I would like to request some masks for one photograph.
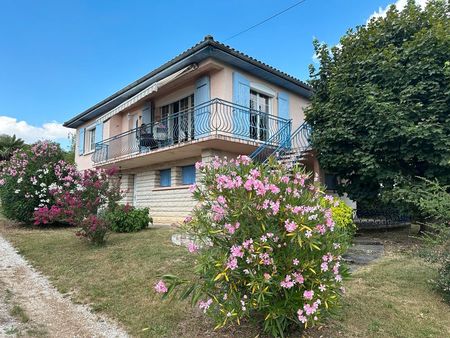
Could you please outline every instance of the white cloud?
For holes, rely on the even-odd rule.
[[[379,7],[378,11],[375,11],[368,19],[366,23],[367,23],[373,18],[384,17],[391,6],[393,4],[390,4],[384,8]],[[404,9],[406,5],[408,0],[398,0],[394,3],[398,11],[400,11]],[[417,4],[421,7],[424,8],[428,0],[415,0],[416,4]]]
[[[43,124],[42,126],[34,126],[29,124],[25,121],[19,121],[15,118],[6,116],[0,116],[0,134],[16,135],[16,137],[22,138],[27,143],[32,143],[36,141],[46,139],[56,141],[67,141],[69,134],[72,130],[55,121]]]

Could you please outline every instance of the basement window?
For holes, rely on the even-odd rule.
[[[183,166],[181,172],[182,170],[182,184],[185,185],[190,185],[194,183],[195,183],[195,165],[190,165],[186,166]]]
[[[160,170],[160,186],[163,187],[170,187],[171,185],[171,170],[170,168],[168,169]]]

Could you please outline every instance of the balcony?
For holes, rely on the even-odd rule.
[[[118,160],[156,151],[160,149],[183,145],[202,140],[218,138],[251,143],[256,147],[261,144],[268,143],[275,147],[279,145],[290,137],[290,120],[282,118],[216,98],[212,100],[165,117],[157,121],[147,124],[112,137],[96,144],[92,159],[95,165],[100,165]],[[281,131],[285,131],[285,137],[271,137]]]

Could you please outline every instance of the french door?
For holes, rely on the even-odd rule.
[[[270,101],[270,97],[268,96],[252,90],[250,93],[250,138],[257,140],[265,141],[268,139],[269,131],[269,115],[271,112]]]
[[[175,143],[186,141],[194,138],[194,116],[193,112],[194,100],[194,95],[190,95],[182,99],[161,107],[161,112],[162,120],[166,122],[168,129],[168,137]]]

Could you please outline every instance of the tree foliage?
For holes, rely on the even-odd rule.
[[[330,49],[327,45],[314,41],[314,47],[320,64],[318,68],[310,67],[311,81],[315,92],[311,106],[307,113],[307,120],[313,127],[313,143],[318,152],[319,161],[325,170],[337,174],[341,179],[340,190],[359,202],[371,201],[388,194],[390,190],[400,182],[413,181],[418,176],[438,180],[443,184],[450,184],[450,7],[448,1],[430,1],[423,10],[409,0],[404,10],[400,12],[393,5],[384,17],[374,18],[368,24],[349,31],[341,39],[339,45]]]
[[[21,138],[16,138],[16,135],[11,136],[9,135],[4,134],[0,135],[0,161],[6,161],[10,159],[14,151],[23,147],[24,146],[24,142]]]

